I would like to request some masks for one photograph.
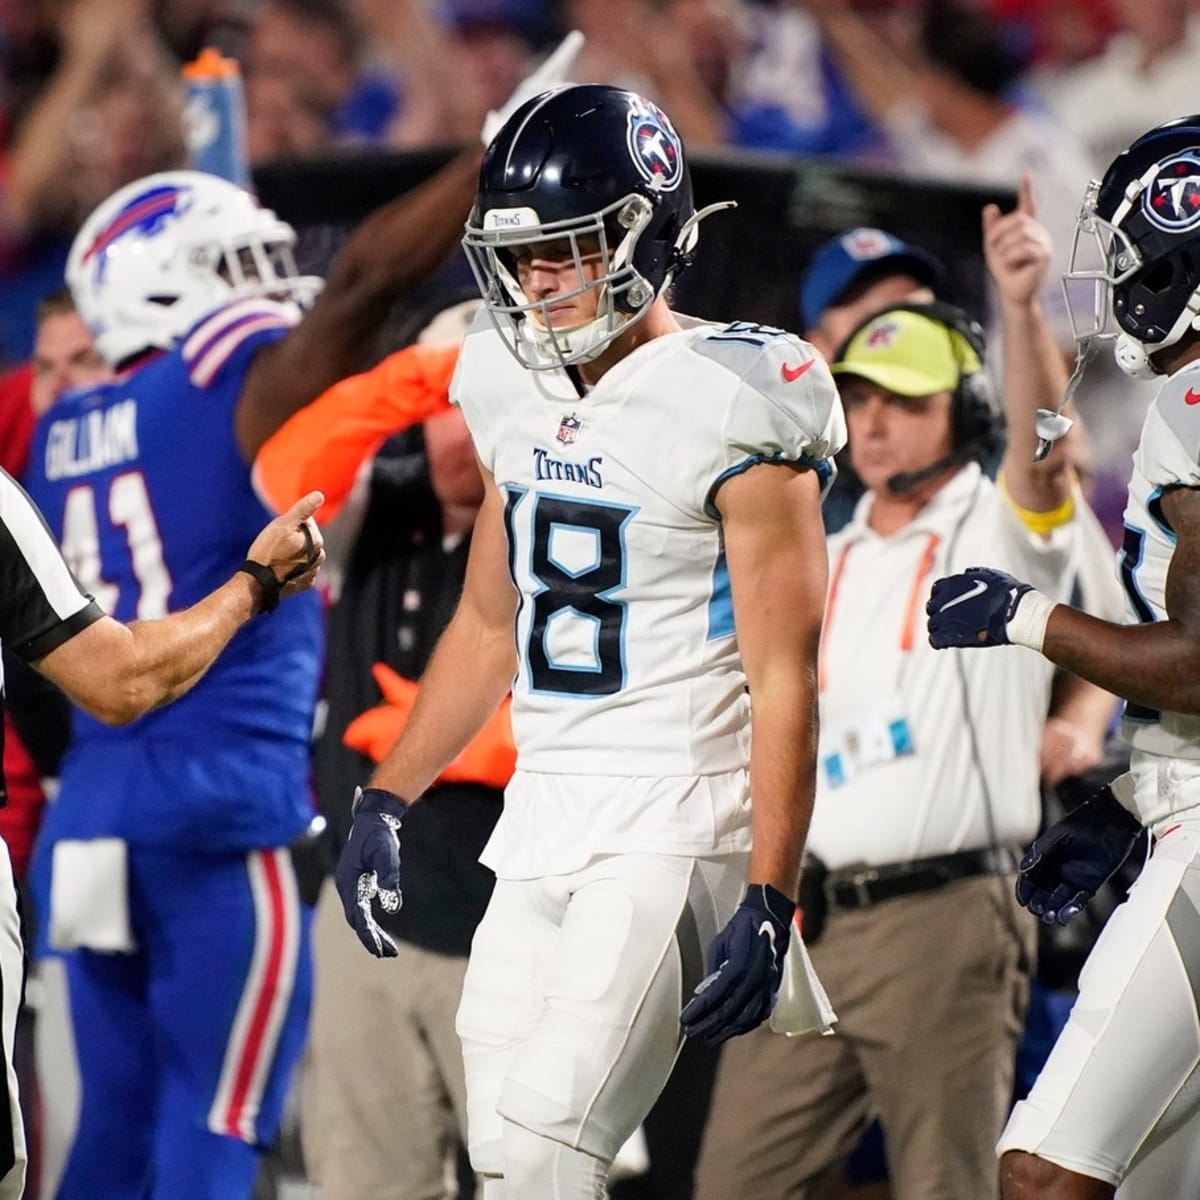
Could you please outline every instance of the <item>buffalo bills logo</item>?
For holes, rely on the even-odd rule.
[[[651,102],[640,100],[630,106],[628,122],[628,148],[636,168],[654,191],[668,191],[677,187],[682,179],[683,169],[682,145],[667,116]]]
[[[880,323],[870,330],[863,344],[865,348],[881,350],[888,348],[894,341],[899,331],[898,322],[885,321]]]
[[[172,185],[163,185],[146,190],[129,201],[96,236],[82,258],[85,263],[97,258],[96,268],[98,281],[102,281],[106,262],[106,251],[120,238],[131,231],[136,231],[143,236],[151,236],[159,232],[171,217],[187,211],[191,193]]]
[[[1188,151],[1160,163],[1155,174],[1146,187],[1143,197],[1143,209],[1152,224],[1167,231],[1178,232],[1190,229],[1200,224],[1200,155],[1193,151]]]

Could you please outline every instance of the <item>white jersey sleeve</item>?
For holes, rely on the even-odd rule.
[[[696,354],[733,375],[738,382],[729,395],[729,404],[719,445],[723,459],[710,484],[705,507],[712,513],[712,498],[724,479],[762,461],[797,462],[817,469],[826,490],[834,476],[833,456],[846,442],[845,421],[833,378],[823,359],[812,346],[792,334],[766,326],[736,323],[712,330],[692,344]]]
[[[1165,594],[1166,584],[1177,539],[1162,509],[1162,497],[1178,487],[1200,487],[1200,364],[1192,364],[1164,380],[1148,410],[1134,458],[1124,518],[1125,532],[1117,566],[1125,593],[1125,621],[1135,624],[1167,619]],[[1167,757],[1200,760],[1200,716],[1156,711],[1130,702],[1125,709],[1121,734],[1134,750]],[[1140,813],[1143,820],[1153,820],[1164,814]]]

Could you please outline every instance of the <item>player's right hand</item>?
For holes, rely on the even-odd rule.
[[[279,583],[278,597],[287,596],[311,588],[325,559],[323,537],[313,517],[325,499],[321,492],[313,491],[303,497],[284,513],[272,520],[257,536],[247,552],[247,560],[266,566]]]
[[[353,822],[350,835],[342,851],[334,873],[335,883],[347,920],[366,949],[376,957],[396,957],[397,949],[393,940],[379,926],[372,909],[372,902],[377,899],[384,912],[394,913],[401,908],[399,838],[398,833],[407,805],[395,794],[380,788],[357,789],[352,807]]]
[[[1023,597],[1034,589],[999,570],[983,567],[970,567],[964,572],[939,579],[933,585],[926,607],[930,645],[936,648],[1010,645],[1009,626]]]
[[[1142,825],[1118,800],[1107,785],[1049,828],[1034,841],[1020,863],[1016,891],[1018,901],[1047,924],[1066,925],[1086,904],[1127,858],[1143,831]]]

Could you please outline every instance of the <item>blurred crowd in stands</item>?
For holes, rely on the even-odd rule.
[[[208,45],[239,61],[245,92],[250,165],[466,143],[566,29],[580,29],[587,39],[574,76],[578,82],[611,82],[648,95],[669,112],[694,158],[720,153],[825,156],[916,179],[1011,188],[1027,177],[1055,251],[1041,306],[1067,359],[1074,345],[1058,282],[1071,251],[1075,217],[1088,182],[1131,140],[1162,120],[1200,111],[1200,78],[1192,75],[1192,51],[1200,46],[1200,0],[0,0],[0,464],[19,475],[32,421],[29,380],[93,368],[86,332],[59,292],[70,241],[85,216],[116,188],[151,172],[185,165],[181,68]],[[1079,398],[1089,431],[1074,444],[1078,474],[1118,480],[1119,505],[1142,415],[1136,386],[1097,361]],[[36,821],[14,831],[27,806],[6,817],[20,872]],[[22,771],[6,759],[9,782],[49,774],[31,761]],[[1092,497],[1102,520],[1108,516],[1104,496]]]
[[[1160,120],[1200,109],[1200,83],[1189,71],[1200,28],[1193,0],[0,0],[0,365],[18,365],[31,353],[36,302],[60,285],[67,246],[82,217],[119,185],[157,169],[184,165],[180,67],[206,45],[238,59],[245,81],[250,163],[449,144],[472,139],[483,114],[503,100],[526,70],[569,27],[588,37],[576,71],[579,82],[613,82],[647,94],[670,112],[694,156],[715,149],[830,156],[920,178],[1014,187],[1023,172],[1032,174],[1040,217],[1052,232],[1058,258],[1043,302],[1066,351],[1071,341],[1057,284],[1084,186],[1122,145]],[[1097,454],[1124,457],[1139,422],[1097,446]]]

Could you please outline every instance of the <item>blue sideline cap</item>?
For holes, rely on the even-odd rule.
[[[541,36],[549,22],[549,16],[545,0],[443,0],[438,10],[442,20],[461,35],[481,27],[511,29],[531,40],[536,40]]]
[[[824,311],[833,304],[868,270],[874,273],[882,263],[895,271],[908,273],[926,285],[936,288],[945,276],[943,266],[935,256],[882,230],[869,227],[859,227],[831,238],[817,248],[801,280],[799,294],[800,314],[807,330],[815,327]]]

